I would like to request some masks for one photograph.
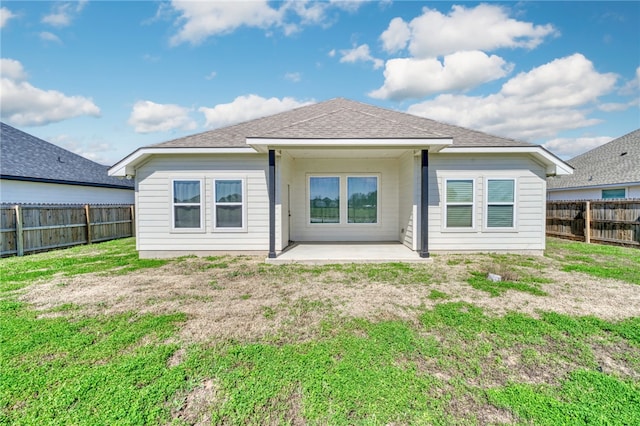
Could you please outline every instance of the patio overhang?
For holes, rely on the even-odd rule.
[[[346,154],[347,151],[362,150],[370,152],[391,150],[395,151],[418,150],[429,150],[433,154],[453,144],[453,138],[326,138],[272,138],[246,137],[247,144],[258,152],[267,153],[270,149],[279,150],[286,150],[294,152],[313,152],[317,155],[322,152],[333,152]]]

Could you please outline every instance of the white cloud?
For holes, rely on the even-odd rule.
[[[81,1],[73,2],[57,3],[53,6],[50,14],[46,15],[42,18],[42,22],[55,27],[65,27],[70,25],[73,20],[84,8],[88,2],[87,0],[83,0]]]
[[[336,53],[336,51],[337,50],[333,49],[332,50],[328,52],[328,56],[331,57],[335,57]]]
[[[169,131],[177,129],[182,130],[192,130],[197,127],[196,123],[189,115],[192,109],[173,104],[159,104],[146,100],[148,101],[139,101],[134,104],[128,123],[130,125],[134,127],[135,132],[140,133],[163,132]]]
[[[302,78],[302,74],[299,72],[286,72],[284,76],[285,79],[291,81],[295,83],[300,82]]]
[[[637,67],[634,78],[626,82],[623,86],[619,91],[619,95],[627,95],[638,96],[638,92],[640,88],[640,67]]]
[[[471,51],[467,52],[457,52],[444,57],[443,64],[436,58],[419,59],[415,58],[400,58],[388,60],[384,70],[385,81],[382,87],[369,93],[371,97],[376,98],[402,100],[403,99],[421,97],[442,91],[464,91],[476,86],[505,76],[510,73],[513,68],[512,64],[506,63],[501,57],[493,55],[489,56],[479,51]]]
[[[543,144],[544,147],[558,156],[564,159],[570,159],[576,156],[600,146],[613,140],[613,137],[603,136],[601,137],[562,138],[558,138],[550,140]]]
[[[367,44],[363,44],[352,49],[342,50],[340,52],[342,56],[340,60],[341,63],[372,62],[374,69],[378,69],[384,65],[384,63],[381,59],[375,58],[371,55],[369,47]]]
[[[388,28],[381,36],[384,48],[391,53],[407,45],[411,54],[416,57],[422,58],[446,55],[457,51],[476,50],[489,51],[501,48],[535,48],[548,36],[556,34],[556,31],[552,25],[538,25],[509,18],[507,8],[497,5],[481,4],[473,8],[468,8],[455,4],[448,15],[427,7],[423,8],[423,14],[411,20],[408,24],[399,18],[394,18],[390,23]]]
[[[384,50],[390,53],[396,52],[405,48],[411,37],[411,30],[409,26],[402,18],[396,17],[390,21],[388,28],[384,31],[380,37],[381,41],[382,41]]]
[[[69,151],[101,164],[106,165],[113,164],[114,159],[106,154],[113,154],[113,147],[103,139],[100,137],[94,137],[94,139],[90,141],[83,141],[82,139],[78,139],[66,134],[62,134],[56,136],[45,138],[50,142],[55,144]]]
[[[39,35],[40,39],[44,41],[49,42],[62,43],[61,39],[53,33],[44,31],[46,32],[44,32],[39,33]]]
[[[434,99],[413,105],[408,108],[409,113],[484,131],[489,133],[531,141],[536,139],[554,137],[558,132],[597,124],[599,120],[588,117],[590,109],[600,97],[613,92],[617,77],[614,73],[601,74],[597,72],[590,61],[580,54],[574,55],[558,59],[527,72],[519,74],[504,84],[500,92],[486,96],[441,95]]]
[[[179,21],[183,24],[178,33],[171,38],[172,45],[177,45],[186,42],[197,44],[212,35],[225,34],[243,26],[262,28],[268,28],[281,22],[283,13],[271,7],[265,1],[211,2],[198,2],[174,0],[172,4],[173,8],[181,14]]]
[[[206,119],[206,127],[211,128],[221,127],[262,117],[289,110],[313,103],[309,102],[299,101],[290,97],[285,97],[281,99],[273,97],[268,99],[253,94],[237,97],[232,102],[224,104],[219,104],[212,108],[202,107],[197,110],[204,114]]]
[[[20,61],[3,58],[0,61],[0,114],[3,120],[15,125],[28,126],[44,125],[52,122],[56,122],[83,115],[100,117],[100,110],[91,99],[81,96],[68,96],[58,91],[38,89],[26,81],[27,76]]]
[[[4,27],[10,19],[11,19],[17,16],[9,10],[9,9],[5,7],[1,7],[0,10],[0,28],[4,28]]]
[[[217,75],[217,73],[216,71],[212,71],[206,76],[205,77],[206,80],[210,80],[214,79]]]
[[[27,79],[27,75],[22,65],[19,61],[7,58],[0,58],[0,75],[2,78],[6,78],[17,81],[22,81]]]
[[[171,7],[179,14],[176,23],[180,28],[170,41],[173,46],[184,43],[199,44],[210,36],[227,34],[241,27],[247,27],[263,29],[268,31],[275,28],[279,28],[288,36],[301,30],[302,26],[313,25],[330,26],[333,18],[329,18],[327,13],[330,9],[335,8],[354,12],[360,5],[362,1],[344,1],[322,2],[294,0],[289,0],[281,2],[270,2],[266,0],[225,2],[215,1],[196,1],[172,0]]]

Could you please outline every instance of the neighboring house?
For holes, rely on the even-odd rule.
[[[0,203],[71,204],[134,204],[134,186],[132,181],[108,176],[108,167],[97,163],[12,127],[0,122]]]
[[[266,117],[138,149],[109,169],[111,175],[136,177],[137,247],[142,257],[160,257],[191,253],[200,255],[218,252],[264,252],[273,258],[291,242],[318,241],[401,242],[424,257],[439,251],[481,251],[541,253],[545,246],[546,176],[571,173],[571,167],[540,146],[494,136],[399,112],[338,98]]]
[[[574,174],[569,176],[556,176],[548,179],[548,200],[583,200],[606,199],[640,198],[640,128],[612,141],[569,160],[568,163],[575,168]]]

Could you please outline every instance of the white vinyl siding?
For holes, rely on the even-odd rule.
[[[520,251],[525,252],[539,252],[545,249],[545,220],[546,168],[527,156],[515,154],[474,154],[471,159],[468,154],[431,154],[429,167],[429,252],[454,252],[477,251],[508,252]],[[484,201],[486,197],[486,181],[488,179],[514,179],[516,183],[515,194],[515,214],[518,227],[514,230],[498,228],[489,230],[484,226],[477,226],[485,223]],[[474,212],[476,224],[475,229],[453,232],[445,227],[445,187],[447,179],[473,179],[475,186],[475,203]]]
[[[399,224],[398,219],[399,212],[398,179],[399,159],[362,158],[364,159],[346,158],[323,159],[317,158],[296,158],[292,161],[291,180],[291,240],[296,241],[398,241]],[[309,180],[310,176],[330,176],[339,177],[341,182],[340,207],[342,216],[340,223],[310,224]],[[376,176],[378,180],[378,200],[377,223],[347,223],[347,177]]]
[[[472,230],[475,226],[474,209],[475,211],[475,202],[474,179],[446,179],[445,186],[445,228],[449,230]]]
[[[133,204],[135,198],[133,189],[126,189],[106,188],[87,186],[22,181],[2,179],[0,183],[0,202],[8,204],[19,203],[44,204]]]
[[[166,251],[189,253],[213,251],[234,252],[267,252],[269,239],[269,204],[266,181],[268,162],[267,155],[208,155],[154,156],[136,170],[136,180],[138,188],[137,205],[137,227],[138,247],[140,251],[154,253]],[[171,180],[189,179],[200,178],[204,186],[204,233],[171,233],[170,226],[172,222],[170,205],[171,195]],[[213,232],[213,183],[215,179],[245,179],[246,208],[247,212],[246,232]]]
[[[417,238],[414,238],[416,226],[414,225],[414,221],[418,216],[418,205],[419,201],[418,194],[417,175],[419,171],[418,160],[411,150],[400,158],[399,165],[399,240],[406,246],[417,251],[418,243]]]
[[[547,199],[552,201],[571,200],[593,200],[602,199],[602,191],[608,189],[620,189],[619,185],[614,186],[573,189],[557,190],[550,190],[547,195]],[[625,194],[628,199],[640,198],[640,185],[636,183],[624,185]]]
[[[220,179],[213,179],[213,187],[214,191],[213,198],[213,228],[215,232],[242,232],[246,231],[246,214],[245,179]]]
[[[516,227],[516,208],[515,201],[516,183],[515,179],[492,179],[490,178],[485,180],[487,189],[486,194],[485,225],[488,230],[495,230],[496,228],[513,229]]]

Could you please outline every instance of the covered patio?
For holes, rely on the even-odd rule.
[[[364,263],[392,263],[396,262],[409,263],[419,263],[432,262],[430,258],[421,257],[419,253],[398,242],[320,242],[302,242],[293,244],[275,258],[267,258],[265,263],[274,264],[289,264],[293,263],[319,265],[325,264]]]

